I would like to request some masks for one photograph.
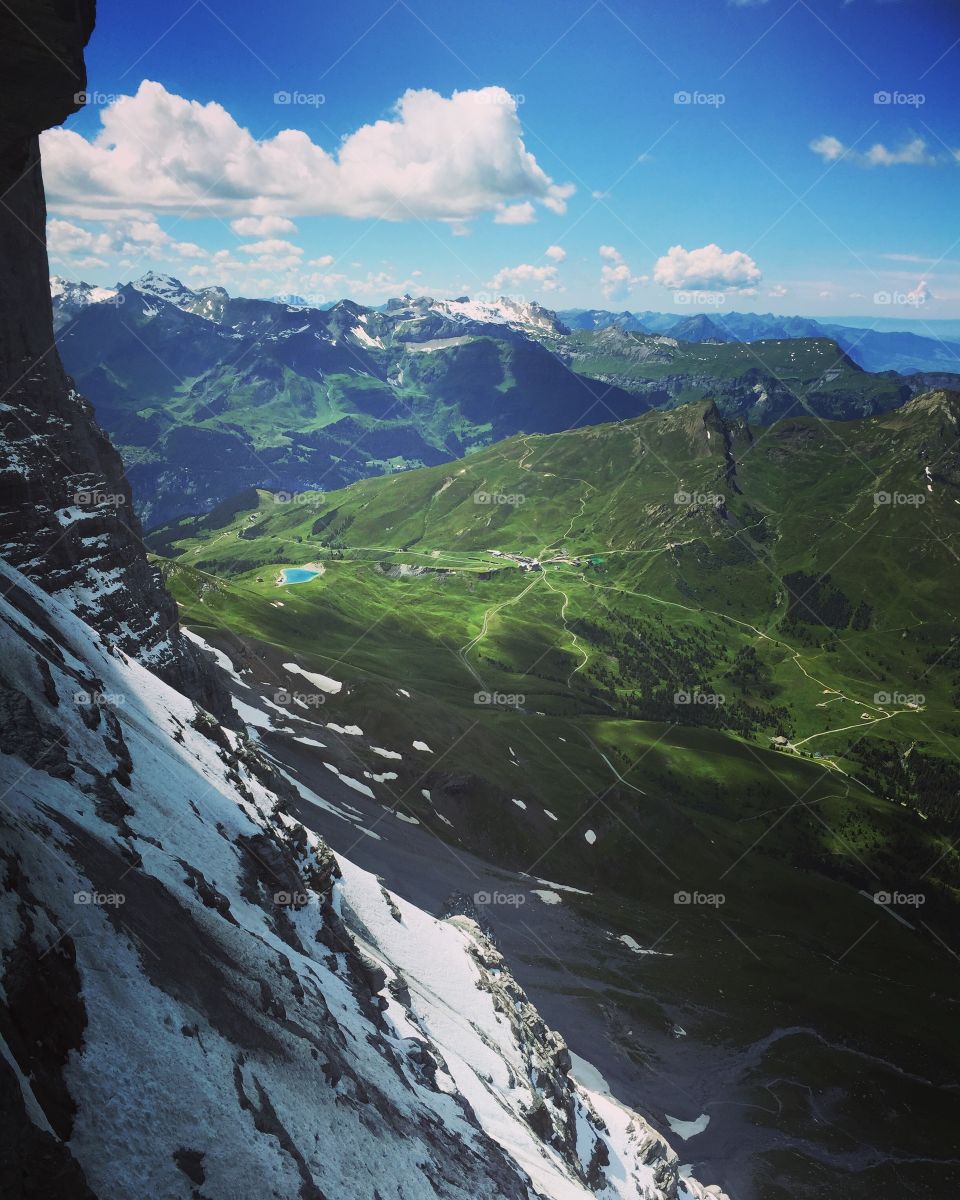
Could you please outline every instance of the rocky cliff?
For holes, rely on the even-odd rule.
[[[94,420],[91,408],[66,376],[54,342],[45,238],[46,215],[37,135],[78,108],[86,85],[83,51],[94,22],[94,0],[22,0],[0,7],[0,554],[47,591],[63,600],[96,629],[180,689],[222,715],[230,711],[225,695],[191,645],[179,636],[176,608],[147,559],[120,458]]]

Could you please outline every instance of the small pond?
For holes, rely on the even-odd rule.
[[[285,568],[280,573],[282,584],[295,584],[307,582],[318,576],[320,572],[316,570],[308,568]]]

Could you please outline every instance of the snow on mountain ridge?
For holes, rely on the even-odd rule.
[[[454,300],[433,300],[430,305],[432,311],[457,319],[488,324],[504,324],[516,329],[552,333],[561,332],[556,314],[544,308],[535,301],[525,301],[502,296],[494,301],[461,297]]]
[[[142,294],[161,299],[179,306],[185,301],[189,301],[195,298],[196,293],[185,285],[179,280],[172,276],[152,271],[148,271],[129,285]]]

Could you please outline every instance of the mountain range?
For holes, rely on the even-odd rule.
[[[152,274],[110,290],[51,281],[58,344],[66,366],[122,454],[141,519],[151,526],[183,514],[208,510],[246,486],[286,491],[340,487],[363,477],[449,461],[519,432],[552,433],[709,397],[724,412],[765,424],[793,411],[847,419],[893,408],[930,387],[950,385],[947,375],[866,373],[836,341],[803,325],[787,335],[749,342],[734,339],[703,313],[685,320],[672,333],[646,332],[615,322],[590,330],[573,330],[561,317],[533,302],[402,297],[374,310],[345,299],[325,310],[276,301],[231,298],[222,288],[190,289],[174,278]]]
[[[960,368],[960,338],[952,327],[945,333],[936,332],[937,322],[922,322],[915,319],[904,319],[904,326],[917,325],[922,331],[896,328],[896,321],[859,326],[854,321],[841,323],[798,316],[729,312],[717,305],[710,305],[710,311],[679,318],[675,314],[652,311],[638,312],[576,309],[559,311],[559,317],[571,330],[600,330],[613,326],[626,332],[659,333],[690,341],[752,341],[831,337],[862,369],[872,372],[929,373],[943,372],[956,373]]]

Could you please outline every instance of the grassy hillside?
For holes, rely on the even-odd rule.
[[[337,493],[276,498],[251,491],[240,511],[176,523],[155,534],[154,547],[177,562],[167,573],[190,621],[209,613],[247,635],[311,655],[322,670],[362,687],[414,689],[457,721],[489,718],[516,738],[536,738],[542,721],[568,721],[590,730],[587,772],[599,788],[621,773],[640,787],[653,771],[665,791],[679,778],[703,798],[754,790],[761,800],[769,779],[803,770],[829,790],[896,803],[923,813],[929,829],[951,827],[958,816],[955,697],[960,682],[954,616],[957,574],[952,548],[960,515],[952,434],[958,399],[940,393],[873,420],[834,426],[805,417],[761,431],[726,423],[705,404],[554,436],[514,438],[453,465],[361,482]],[[282,566],[321,562],[325,573],[305,585],[277,587]],[[489,714],[476,693],[524,698]],[[502,784],[482,752],[468,770]],[[727,757],[716,772],[699,752],[709,742]],[[797,855],[836,854],[830,839]],[[629,774],[648,741],[655,743],[633,775]],[[562,786],[543,776],[544,798]]]

